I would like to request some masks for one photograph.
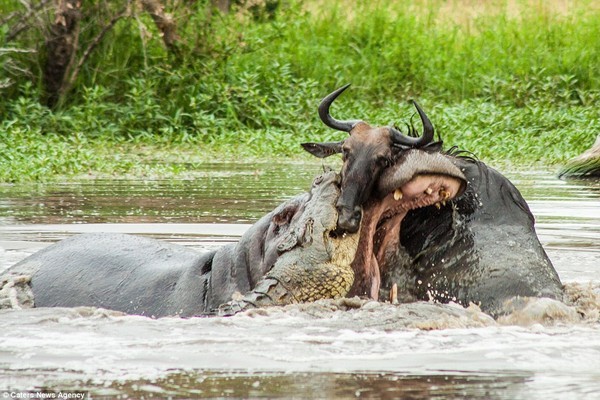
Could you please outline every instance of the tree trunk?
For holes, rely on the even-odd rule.
[[[63,93],[65,86],[67,74],[73,63],[74,58],[77,52],[81,14],[80,10],[81,4],[81,0],[57,0],[55,16],[55,21],[50,27],[48,36],[46,40],[46,63],[43,78],[46,94],[46,104],[50,107],[54,107],[59,101]]]
[[[151,16],[158,29],[161,33],[163,41],[169,52],[173,53],[177,53],[178,49],[177,46],[177,42],[179,38],[176,32],[176,26],[170,14],[164,12],[164,6],[157,0],[140,0],[145,11],[149,13]]]

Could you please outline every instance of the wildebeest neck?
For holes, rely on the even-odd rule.
[[[356,258],[353,263],[356,278],[351,294],[368,295],[374,299],[378,299],[381,272],[380,267],[385,265],[386,252],[397,250],[399,243],[400,225],[408,210],[435,205],[439,207],[446,206],[446,202],[461,194],[466,186],[466,180],[460,169],[453,164],[448,156],[440,153],[430,153],[419,150],[410,150],[393,166],[385,170],[378,181],[373,195],[365,204],[363,214],[362,226]]]

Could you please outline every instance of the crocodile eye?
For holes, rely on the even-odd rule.
[[[320,176],[316,177],[313,182],[313,185],[316,186],[323,182],[324,178],[323,174],[322,176],[321,174]]]

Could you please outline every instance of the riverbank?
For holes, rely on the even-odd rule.
[[[11,37],[11,27],[26,11],[20,1],[9,0],[10,18],[0,21],[0,69],[0,182],[43,181],[83,176],[177,176],[193,171],[195,163],[218,160],[307,160],[299,144],[308,141],[341,140],[345,135],[323,127],[316,110],[321,97],[348,81],[354,85],[333,105],[332,114],[339,118],[363,119],[375,125],[395,124],[401,128],[416,115],[408,99],[418,99],[448,147],[457,146],[492,164],[505,163],[519,168],[537,164],[552,169],[587,149],[600,131],[600,8],[592,1],[581,0],[576,2],[519,0],[493,2],[431,1],[376,2],[358,1],[349,6],[345,0],[278,1],[258,2],[266,8],[253,8],[241,0],[227,13],[219,13],[202,2],[171,2],[169,8],[176,31],[174,47],[166,46],[149,13],[135,7],[125,14],[118,14],[123,1],[81,5],[81,30],[73,61],[77,71],[67,70],[70,81],[50,104],[44,64],[52,58],[44,36],[49,27],[28,26]],[[121,15],[110,30],[108,23],[112,14]]]
[[[314,115],[294,129],[272,128],[231,131],[226,134],[202,137],[188,135],[184,132],[172,132],[166,137],[160,134],[131,138],[125,138],[107,133],[93,134],[86,130],[84,121],[73,120],[74,129],[71,134],[54,133],[44,128],[47,119],[17,118],[4,124],[10,126],[0,135],[4,136],[0,146],[0,182],[41,181],[87,177],[112,176],[151,178],[184,177],[193,174],[197,166],[203,163],[219,161],[227,162],[318,161],[302,151],[300,142],[342,140],[346,135],[327,128],[318,120],[316,109],[319,99],[309,99],[314,105]],[[536,169],[555,170],[561,164],[585,150],[600,130],[597,108],[584,106],[556,107],[537,105],[521,108],[469,101],[451,105],[438,104],[424,99],[422,104],[445,143],[445,148],[455,146],[471,152],[482,161],[515,170],[536,166]],[[368,111],[369,104],[365,101],[363,112],[351,117],[364,118],[375,125],[394,123],[401,128],[414,114],[414,110],[407,104],[390,104],[385,107],[374,106]],[[344,99],[340,98],[338,109],[344,108]],[[67,113],[58,118],[69,118]],[[349,113],[338,111],[342,115]]]

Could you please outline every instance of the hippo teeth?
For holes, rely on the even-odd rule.
[[[390,303],[393,304],[398,304],[398,296],[397,298],[398,290],[397,285],[398,284],[394,283],[390,292]]]
[[[425,192],[428,196],[429,195],[434,191],[429,187],[425,190]]]
[[[450,198],[451,197],[451,193],[443,188],[441,190],[440,188],[439,194],[442,199],[444,201]]]
[[[403,194],[400,188],[399,188],[394,191],[394,200],[398,201],[399,200],[403,198]]]

